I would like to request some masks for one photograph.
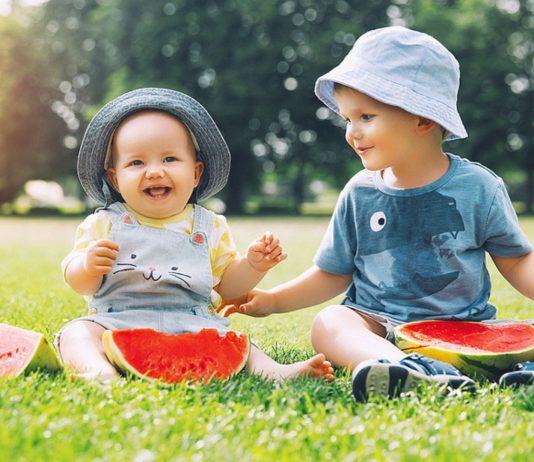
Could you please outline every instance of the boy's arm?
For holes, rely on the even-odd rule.
[[[521,293],[530,299],[534,299],[534,251],[529,252],[531,253],[516,257],[500,257],[492,255],[492,258],[499,271],[512,286]]]
[[[65,270],[65,279],[69,286],[78,293],[82,295],[92,295],[97,291],[101,284],[104,275],[110,272],[120,247],[115,242],[105,239],[101,239],[89,245],[86,251],[78,255],[71,260]]]
[[[345,291],[352,280],[352,276],[329,273],[313,265],[304,273],[292,280],[267,291],[255,290],[248,294],[247,302],[238,307],[239,312],[247,315],[260,317],[275,313],[284,313],[319,304],[329,300]]]

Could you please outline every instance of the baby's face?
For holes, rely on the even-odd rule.
[[[108,170],[108,175],[113,186],[122,196],[128,206],[141,215],[152,218],[168,218],[183,211],[194,189],[199,183],[203,169],[203,162],[197,161],[195,148],[189,131],[178,119],[167,113],[154,111],[145,111],[133,115],[124,120],[115,132],[112,144],[112,166]]]
[[[345,137],[347,142],[360,157],[365,168],[372,170],[383,170],[389,167],[398,166],[404,162],[409,162],[410,158],[409,154],[414,148],[416,140],[417,128],[420,118],[400,108],[385,104],[358,91],[347,87],[337,87],[334,94],[340,113],[347,123]]]

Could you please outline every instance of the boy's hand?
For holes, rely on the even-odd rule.
[[[247,260],[251,267],[259,272],[265,272],[269,270],[285,259],[287,255],[283,250],[279,243],[279,239],[275,237],[272,233],[266,232],[262,237],[250,245],[247,252]]]
[[[245,294],[239,297],[231,299],[226,299],[222,300],[219,306],[215,311],[222,317],[227,317],[234,313],[239,312],[238,307],[242,304],[247,302],[247,295],[249,294]]]
[[[237,308],[236,312],[255,317],[264,317],[272,314],[275,310],[276,302],[274,294],[268,291],[258,289],[254,289],[246,295],[246,302],[240,304]]]
[[[119,252],[119,247],[117,243],[107,239],[101,239],[89,245],[84,258],[83,266],[88,275],[95,277],[102,276],[110,272]]]

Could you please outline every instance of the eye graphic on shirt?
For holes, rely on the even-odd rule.
[[[113,274],[115,274],[126,271],[132,271],[137,268],[137,265],[133,263],[117,263],[116,266],[120,268],[113,272]],[[131,260],[135,260],[138,256],[135,254],[131,254],[130,257]]]
[[[372,231],[377,232],[381,231],[385,226],[387,221],[385,213],[381,211],[378,211],[373,214],[370,219],[370,226],[372,230]]]
[[[189,287],[191,287],[190,284],[183,278],[191,278],[191,275],[179,272],[178,271],[179,267],[175,266],[171,268],[171,271],[169,271],[169,275],[179,280],[185,284]]]

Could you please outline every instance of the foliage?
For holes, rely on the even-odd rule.
[[[349,374],[339,369],[332,384],[305,378],[281,385],[242,373],[227,382],[212,382],[207,385],[184,384],[168,388],[136,380],[107,385],[70,379],[63,375],[34,374],[9,381],[0,381],[0,459],[18,461],[171,461],[263,461],[268,460],[291,461],[360,460],[383,461],[527,461],[534,450],[534,428],[531,424],[534,398],[534,387],[514,392],[484,382],[473,396],[455,393],[441,397],[431,388],[393,400],[376,399],[366,404],[356,404],[351,396]],[[3,239],[0,245],[2,290],[0,294],[0,321],[44,332],[50,341],[63,324],[84,312],[85,302],[62,283],[58,262],[69,249],[77,222],[73,220],[25,219],[21,220],[0,218]],[[290,258],[270,273],[265,287],[285,281],[306,268],[328,223],[327,219],[272,218],[268,220],[230,219],[238,246],[243,250],[251,238],[267,226],[282,237]],[[231,317],[234,328],[248,332],[267,352],[283,363],[302,359],[312,354],[307,332],[317,307],[290,314],[257,319],[236,315]],[[491,267],[494,284],[492,299],[500,308],[500,318],[531,318],[534,302],[526,300],[509,288]],[[534,219],[524,219],[521,223],[529,236],[534,239]]]
[[[280,0],[265,2],[254,0],[107,0],[50,0],[35,8],[18,8],[12,16],[0,17],[0,31],[2,35],[0,69],[8,78],[0,84],[0,119],[13,128],[0,131],[0,187],[0,203],[8,200],[28,177],[60,178],[75,172],[76,150],[88,120],[104,102],[130,89],[145,86],[165,86],[189,93],[207,107],[225,135],[234,158],[229,184],[222,193],[230,212],[243,212],[246,200],[255,194],[261,195],[269,183],[287,207],[298,211],[314,180],[321,180],[338,189],[362,166],[344,142],[339,119],[320,104],[313,94],[314,80],[339,62],[360,34],[370,29],[391,24],[406,25],[430,33],[445,43],[460,61],[463,76],[458,105],[470,136],[466,141],[449,143],[445,148],[484,163],[510,180],[513,196],[525,201],[529,211],[534,199],[534,163],[532,129],[534,94],[532,59],[533,53],[534,3],[530,0]],[[25,165],[12,175],[13,151],[26,159],[36,156],[48,161]],[[64,147],[65,134],[70,150]]]
[[[46,6],[45,20],[58,25],[53,38],[66,45],[62,51],[73,63],[70,81],[81,73],[97,84],[74,90],[80,99],[91,101],[95,107],[128,90],[143,86],[163,86],[186,92],[207,106],[227,139],[234,159],[225,199],[230,211],[242,212],[246,193],[258,191],[263,170],[276,170],[280,183],[290,185],[289,195],[296,195],[299,203],[303,200],[305,187],[310,177],[333,177],[341,185],[355,166],[348,168],[351,158],[347,148],[340,149],[339,137],[333,139],[330,128],[315,115],[320,106],[313,94],[314,79],[345,53],[358,34],[369,28],[387,24],[386,2],[358,2],[358,9],[340,1],[297,2],[293,1],[257,3],[246,1],[184,0],[180,2],[128,0],[112,0],[104,3],[86,2],[80,7],[70,0],[50,0]],[[76,17],[78,26],[71,31],[62,24]],[[333,117],[327,113],[322,118]]]
[[[433,34],[450,49],[460,62],[462,75],[459,99],[459,109],[470,137],[464,142],[452,143],[451,147],[457,152],[475,161],[481,162],[505,176],[508,171],[520,170],[527,177],[522,194],[527,210],[532,211],[534,188],[534,142],[531,135],[534,116],[534,69],[532,65],[534,54],[534,3],[530,1],[459,0],[437,9],[435,0],[416,0],[407,3],[410,11],[405,12],[414,28]]]
[[[14,199],[25,181],[34,178],[46,178],[63,169],[66,151],[62,143],[65,127],[61,120],[51,111],[55,93],[50,81],[50,74],[42,48],[28,31],[34,19],[18,9],[11,17],[0,17],[0,70],[2,77],[0,84],[0,204]]]

